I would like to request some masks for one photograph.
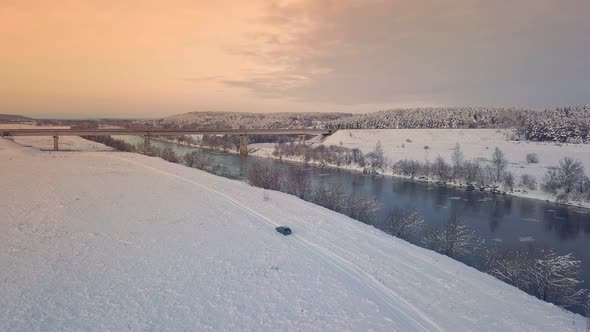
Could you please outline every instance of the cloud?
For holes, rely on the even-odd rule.
[[[260,22],[262,32],[252,35],[251,43],[236,48],[232,52],[255,60],[259,69],[240,78],[224,80],[225,85],[247,89],[258,96],[269,98],[285,98],[305,102],[318,102],[353,105],[371,103],[403,103],[415,100],[425,100],[432,104],[513,105],[546,106],[587,103],[590,92],[590,36],[590,21],[585,18],[590,9],[590,2],[583,0],[560,1],[554,0],[524,0],[509,2],[459,0],[445,1],[310,0],[308,1],[270,2]]]

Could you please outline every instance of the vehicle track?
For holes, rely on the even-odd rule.
[[[298,235],[294,234],[289,241],[322,258],[327,262],[344,273],[350,279],[354,281],[360,286],[370,290],[375,296],[379,300],[392,308],[395,316],[396,311],[408,320],[413,322],[414,327],[426,331],[444,331],[444,329],[431,319],[423,312],[405,300],[395,292],[381,283],[371,275],[361,270],[352,263],[344,258],[316,244],[309,241]],[[280,225],[269,218],[223,193],[212,188],[178,175],[125,158],[108,154],[100,154],[103,156],[124,161],[183,181],[202,188],[220,196],[224,198],[233,204],[245,210],[258,217],[267,225],[275,227]],[[403,304],[407,308],[401,308],[399,303]]]

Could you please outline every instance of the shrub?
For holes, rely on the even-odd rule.
[[[474,231],[464,224],[455,216],[451,216],[445,225],[433,229],[427,233],[422,242],[426,247],[449,257],[454,258],[463,256],[472,255],[480,248],[483,242],[476,234]]]
[[[520,178],[520,186],[526,189],[531,190],[536,190],[537,188],[537,182],[534,176],[532,176],[528,174],[522,174]]]
[[[381,204],[375,197],[360,193],[354,193],[348,197],[346,207],[346,211],[349,216],[360,221],[368,222],[373,215],[377,211],[381,208]]]
[[[212,167],[213,163],[213,159],[210,155],[206,153],[201,150],[196,150],[186,154],[183,158],[184,162],[187,166],[197,168],[202,170],[206,170]]]
[[[257,165],[253,165],[250,169],[248,174],[248,178],[249,182],[252,186],[273,190],[281,190],[280,181],[280,177],[278,169],[272,167]]]
[[[177,163],[179,162],[179,159],[177,155],[172,149],[171,147],[166,147],[160,151],[159,150],[159,157],[170,162]]]
[[[423,226],[424,220],[415,208],[395,208],[390,211],[385,221],[388,231],[392,234],[400,238],[407,240],[413,235],[419,232]]]
[[[526,155],[526,162],[529,163],[539,163],[539,159],[537,154],[535,153],[530,153]]]
[[[332,185],[327,188],[323,187],[318,188],[315,192],[312,199],[315,204],[319,205],[334,211],[340,211],[344,207],[346,200],[346,194],[342,186],[343,185]]]
[[[568,202],[570,194],[578,189],[583,190],[586,177],[584,173],[584,168],[581,162],[568,157],[566,157],[559,161],[559,166],[548,169],[548,170],[544,178],[543,186],[543,190],[556,196],[557,200],[561,202]]]

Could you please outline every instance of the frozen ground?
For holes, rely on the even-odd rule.
[[[424,162],[427,158],[432,163],[439,154],[450,164],[455,143],[459,143],[466,160],[479,160],[485,163],[490,160],[496,146],[502,150],[509,162],[508,170],[514,174],[518,183],[521,174],[528,174],[534,176],[540,184],[549,166],[557,166],[560,159],[566,157],[572,157],[579,160],[584,164],[586,173],[590,175],[590,144],[566,144],[558,145],[554,143],[514,141],[509,139],[512,135],[512,130],[502,129],[380,129],[364,130],[339,130],[324,141],[323,145],[337,145],[353,149],[358,148],[365,153],[373,151],[378,141],[381,141],[384,152],[389,161],[394,162],[405,159],[416,160]],[[275,145],[265,144],[253,144],[252,148],[256,149],[255,155],[270,157]],[[525,193],[516,193],[516,195],[533,198],[554,199],[538,190]],[[536,164],[528,164],[525,158],[528,153],[537,153],[540,162]],[[425,151],[425,145],[429,147],[427,155]]]
[[[135,154],[114,152],[61,152],[41,151],[0,138],[0,331],[131,330],[278,330],[487,331],[572,331],[585,329],[585,318],[534,298],[502,282],[446,257],[409,244],[349,218],[282,193],[272,192],[268,200],[263,199],[263,190],[158,159]],[[295,233],[286,237],[274,231],[276,225],[289,225]]]

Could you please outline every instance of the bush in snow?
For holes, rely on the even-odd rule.
[[[200,150],[196,150],[186,154],[185,154],[183,158],[185,165],[199,169],[204,170],[210,169],[214,162],[213,158],[208,154]]]
[[[447,181],[451,178],[451,174],[452,168],[439,154],[436,159],[432,166],[432,171],[434,176],[436,176],[439,180],[443,181]]]
[[[530,153],[526,155],[526,162],[529,163],[539,163],[539,159],[537,154],[535,153]]]
[[[453,169],[453,176],[455,179],[459,179],[462,175],[462,170],[464,162],[464,157],[459,143],[456,143],[456,144],[453,149],[452,159]]]
[[[418,173],[422,167],[421,163],[417,161],[413,160],[401,160],[393,165],[393,169],[395,173],[406,175],[404,176],[409,176],[410,178],[414,178]]]
[[[483,242],[476,234],[474,231],[464,224],[455,216],[451,216],[445,225],[435,228],[428,232],[422,241],[425,246],[426,247],[449,257],[456,258],[469,255],[473,255],[481,246]]]
[[[314,193],[313,198],[312,197],[314,203],[327,208],[334,211],[341,211],[345,204],[347,196],[342,186],[343,185],[332,185],[326,188],[322,187],[318,188]]]
[[[486,269],[488,273],[533,295],[545,301],[566,307],[579,304],[587,290],[579,289],[581,282],[578,278],[581,264],[571,253],[566,255],[558,255],[552,250],[529,247],[516,249],[498,249],[491,252],[486,258]]]
[[[526,189],[531,190],[536,190],[537,188],[537,182],[534,176],[532,176],[528,174],[522,174],[520,178],[520,186]]]
[[[371,160],[371,166],[374,168],[379,169],[383,169],[383,168],[385,164],[385,159],[381,141],[379,140],[376,144],[374,150],[366,155],[367,159]]]
[[[513,192],[514,190],[515,182],[513,174],[510,172],[505,172],[502,179],[502,183],[504,190],[509,190],[507,191]]]
[[[310,198],[311,194],[311,181],[308,173],[301,169],[294,167],[289,168],[281,184],[282,191],[296,196],[302,199]]]
[[[575,191],[576,187],[581,187],[583,192],[583,184],[586,178],[584,172],[584,168],[581,162],[568,157],[566,157],[559,161],[559,166],[548,169],[544,179],[543,190],[556,196],[557,200],[562,202],[566,202],[570,199],[570,195]]]
[[[417,233],[421,231],[424,221],[423,217],[418,212],[415,208],[395,208],[388,213],[385,221],[388,232],[400,238],[407,240]]]
[[[266,189],[277,190],[281,190],[280,181],[280,177],[278,169],[271,167],[264,166],[258,165],[253,165],[249,170],[248,177],[249,183],[254,186]]]
[[[376,212],[383,206],[374,196],[370,196],[363,193],[354,193],[347,197],[346,204],[346,212],[350,217],[364,222],[368,222],[374,214]]]
[[[475,161],[471,162],[472,161],[467,161],[463,163],[462,169],[463,177],[467,183],[474,183],[480,178],[483,171],[479,163],[480,162]]]
[[[494,181],[500,181],[501,179],[502,174],[505,170],[507,167],[508,163],[502,150],[497,147],[496,147],[493,154],[492,155],[492,165],[495,171],[494,177]]]
[[[135,146],[126,142],[122,140],[113,138],[110,136],[83,136],[82,138],[92,141],[100,143],[113,148],[119,151],[130,152],[134,152],[137,150]]]
[[[179,158],[172,148],[168,146],[160,150],[159,157],[170,162],[177,163],[179,162]]]

